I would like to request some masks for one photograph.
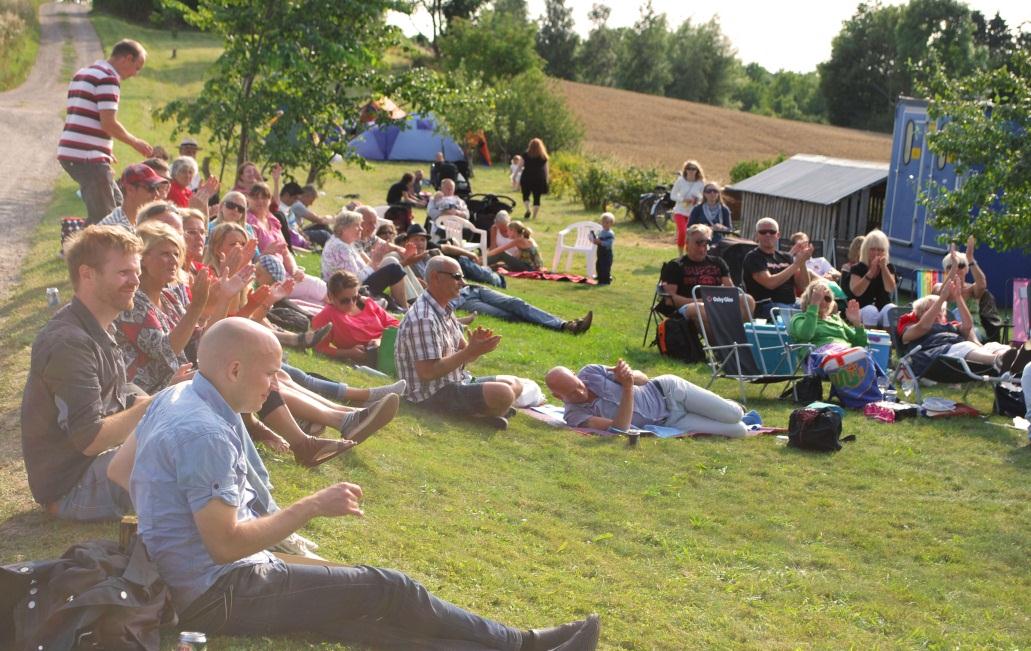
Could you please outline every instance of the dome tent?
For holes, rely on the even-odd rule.
[[[438,124],[433,116],[412,114],[406,118],[404,129],[396,125],[373,125],[347,144],[359,155],[368,160],[425,161],[434,161],[437,153],[443,151],[446,160],[465,160],[463,151],[450,137],[437,132]]]

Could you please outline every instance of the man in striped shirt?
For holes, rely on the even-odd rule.
[[[509,411],[522,389],[522,383],[514,376],[503,375],[475,378],[465,369],[466,365],[496,349],[501,338],[490,330],[478,327],[465,338],[462,325],[455,316],[449,302],[457,297],[464,284],[464,277],[457,262],[447,256],[438,256],[430,259],[425,274],[427,290],[413,303],[399,329],[396,340],[395,361],[399,376],[407,382],[405,398],[428,409],[453,416],[478,418],[485,424],[498,429],[507,429]]]
[[[144,157],[152,156],[152,146],[128,132],[117,118],[120,93],[120,82],[137,74],[144,65],[147,54],[141,44],[133,40],[125,39],[117,43],[106,61],[101,60],[78,71],[70,82],[67,98],[67,115],[58,150],[58,159],[65,170],[79,184],[81,196],[87,207],[87,224],[96,224],[121,203],[121,194],[115,183],[111,164],[115,161],[113,153],[113,137],[129,145]]]

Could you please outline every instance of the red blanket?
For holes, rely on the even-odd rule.
[[[537,280],[564,281],[582,284],[597,285],[597,281],[593,279],[573,274],[561,273],[553,273],[542,270],[532,271],[512,272],[502,267],[497,269],[497,273],[513,278]]]

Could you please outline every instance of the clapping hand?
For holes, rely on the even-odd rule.
[[[192,380],[192,379],[196,372],[192,364],[189,363],[180,365],[171,378],[168,383],[169,386],[182,382]]]
[[[270,299],[273,304],[290,296],[295,288],[296,283],[292,277],[271,286],[271,292]]]
[[[861,326],[861,311],[857,300],[852,299],[847,302],[845,315],[848,322],[857,327]]]
[[[491,352],[496,349],[501,339],[501,335],[495,335],[492,330],[479,326],[470,332],[468,342],[468,346],[473,354],[478,357]]]
[[[219,297],[223,300],[229,300],[232,296],[240,293],[244,289],[254,276],[255,267],[251,264],[245,264],[235,273],[231,275],[228,268],[224,270],[216,282],[216,290]]]
[[[214,280],[209,270],[205,268],[198,271],[191,286],[191,290],[192,296],[191,301],[203,307],[207,302]]]

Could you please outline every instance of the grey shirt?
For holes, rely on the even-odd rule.
[[[69,304],[60,309],[38,334],[32,346],[30,367],[21,406],[22,447],[31,492],[36,501],[44,505],[57,501],[76,485],[94,459],[81,451],[90,446],[100,429],[103,418],[127,409],[141,391],[127,382],[121,353],[113,338],[113,330],[105,331],[84,304],[74,297]]]
[[[565,403],[564,419],[569,426],[577,427],[584,426],[589,417],[615,418],[622,396],[622,386],[615,378],[611,370],[599,364],[591,364],[583,367],[576,375],[596,397],[593,401],[582,403]],[[634,386],[634,407],[631,422],[632,426],[639,427],[652,424],[661,425],[669,415],[663,394],[653,380],[641,385]]]

